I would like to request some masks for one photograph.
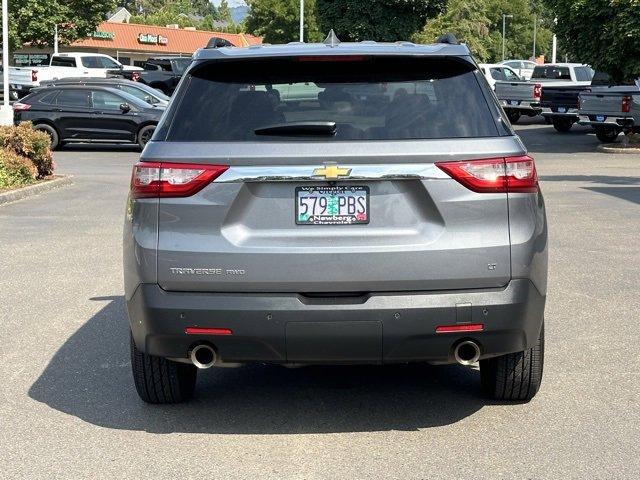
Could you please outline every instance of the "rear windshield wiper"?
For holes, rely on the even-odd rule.
[[[285,136],[294,135],[322,135],[331,136],[336,134],[336,122],[316,121],[318,122],[294,122],[269,125],[255,129],[254,132],[257,135],[281,135]]]

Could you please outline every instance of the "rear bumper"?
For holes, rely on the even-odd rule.
[[[473,339],[480,344],[483,358],[524,350],[533,346],[538,336],[543,319],[545,299],[528,279],[515,279],[502,289],[437,292],[378,293],[355,297],[312,298],[294,294],[247,294],[167,292],[154,284],[141,284],[126,303],[134,339],[139,349],[152,355],[174,358],[187,358],[189,350],[197,343],[208,342],[216,348],[223,362],[322,363],[388,363],[414,361],[428,361],[438,363],[452,363],[454,345],[464,339]],[[436,326],[458,323],[483,323],[484,331],[476,332],[435,334]],[[229,328],[234,334],[223,336],[185,335],[185,327]]]

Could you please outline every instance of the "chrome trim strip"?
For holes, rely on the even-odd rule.
[[[342,177],[337,180],[328,180],[321,176],[313,176],[314,170],[324,165],[292,166],[281,165],[275,166],[232,166],[216,179],[216,183],[272,182],[315,182],[338,181],[372,180],[442,179],[450,178],[447,174],[433,164],[382,164],[378,165],[352,164],[339,164],[341,168],[351,169],[351,175]]]

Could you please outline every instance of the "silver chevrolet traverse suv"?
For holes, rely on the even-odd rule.
[[[448,41],[431,45],[363,43],[296,44],[198,50],[165,115],[133,170],[124,231],[124,268],[126,303],[130,320],[132,368],[137,390],[142,399],[153,404],[186,401],[193,393],[198,370],[233,363],[264,362],[283,364],[381,364],[415,362],[479,364],[482,389],[491,399],[528,401],[537,393],[542,379],[547,261],[547,232],[545,212],[534,163],[511,127],[466,46]]]

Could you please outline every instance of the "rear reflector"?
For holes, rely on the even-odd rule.
[[[466,187],[473,191],[480,193],[533,193],[538,191],[538,180],[534,160],[528,156],[520,156],[518,157],[497,158],[452,162],[437,162],[436,165],[451,177]]]
[[[187,197],[195,194],[226,171],[230,167],[223,165],[212,165],[190,164],[158,162],[140,162],[133,167],[131,183],[131,194],[135,198]]]
[[[189,335],[216,335],[221,336],[228,335],[232,335],[232,330],[224,328],[215,328],[193,327],[185,327],[185,333]]]
[[[626,95],[622,97],[621,110],[624,113],[629,113],[631,109],[632,97],[627,95]]]
[[[31,105],[29,104],[19,102],[15,102],[12,106],[14,111],[23,111],[27,110],[31,108]]]
[[[470,332],[481,331],[485,328],[483,324],[456,324],[452,325],[442,325],[436,327],[436,333],[443,333],[466,332]]]

